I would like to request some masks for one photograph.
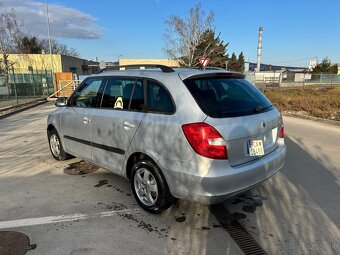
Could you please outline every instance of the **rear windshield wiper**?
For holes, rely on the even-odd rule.
[[[253,109],[253,111],[257,113],[262,112],[267,109],[273,107],[272,103],[271,105],[270,105],[266,107],[264,107],[260,105]]]

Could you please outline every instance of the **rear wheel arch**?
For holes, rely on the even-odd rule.
[[[168,184],[168,182],[166,177],[163,173],[162,171],[163,171],[157,162],[152,157],[145,153],[141,152],[136,152],[132,154],[131,154],[128,159],[126,165],[126,177],[130,180],[133,167],[135,163],[143,159],[147,159],[153,162],[158,168],[158,170],[166,182],[167,186]]]
[[[128,159],[126,165],[126,176],[130,181],[132,169],[135,163],[145,158],[148,159],[149,159],[155,163],[156,164],[154,160],[151,157],[144,153],[140,152],[136,152],[132,154],[131,154]]]

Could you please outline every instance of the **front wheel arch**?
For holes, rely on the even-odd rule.
[[[57,130],[56,129],[52,124],[49,124],[47,128],[47,134],[49,134],[53,129]]]

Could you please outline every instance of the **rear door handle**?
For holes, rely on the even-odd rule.
[[[83,120],[84,124],[88,124],[90,121],[91,120],[87,117],[84,117]]]
[[[124,129],[127,129],[125,130],[132,128],[136,127],[134,126],[136,125],[129,123],[131,122],[125,121],[123,124]]]

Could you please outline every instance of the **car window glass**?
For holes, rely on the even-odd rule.
[[[147,103],[149,112],[150,111],[167,113],[171,113],[174,112],[174,107],[171,98],[169,94],[165,89],[165,88],[156,82],[152,81],[147,81],[147,88],[148,94],[147,98],[148,102]]]
[[[143,111],[145,110],[144,97],[143,83],[142,80],[137,80],[135,86],[133,90],[133,93],[131,98],[130,107],[129,109],[132,110]]]
[[[128,109],[131,96],[134,86],[135,82],[135,78],[121,78],[111,77],[113,78],[108,78],[108,79],[103,95],[101,106],[102,108],[117,109]]]
[[[91,78],[93,79],[89,79],[85,80],[80,91],[76,91],[71,100],[71,102],[70,106],[83,107],[88,107],[86,108],[93,107],[97,107],[99,98],[98,94],[100,87],[101,86],[103,82],[103,78]]]
[[[253,85],[244,79],[232,78],[212,78],[208,77],[206,78],[190,79],[183,81],[200,107],[208,116],[216,118],[235,117],[250,115],[273,109],[269,100]]]

